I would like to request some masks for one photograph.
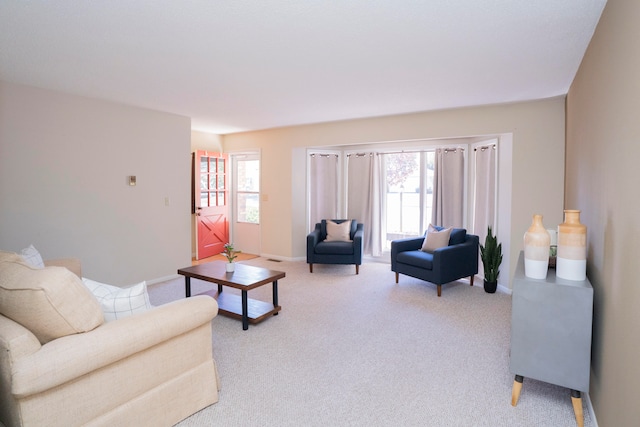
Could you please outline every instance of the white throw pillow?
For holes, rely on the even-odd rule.
[[[23,258],[27,264],[37,268],[44,268],[44,263],[40,253],[32,244],[30,246],[22,250],[20,254]]]
[[[439,231],[431,224],[430,224],[427,231],[421,250],[428,253],[433,253],[437,249],[443,247],[448,246],[449,241],[452,228],[447,228]]]
[[[92,293],[96,298],[100,304],[103,312],[105,321],[107,322],[127,317],[133,314],[140,313],[152,308],[147,291],[146,281],[134,285],[126,288],[122,288],[94,281],[86,278],[82,278],[82,282]]]
[[[347,220],[339,224],[333,221],[326,221],[327,231],[327,236],[326,241],[345,241],[349,242],[353,240],[350,239],[351,220]]]

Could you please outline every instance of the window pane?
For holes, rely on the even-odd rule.
[[[200,197],[200,207],[207,207],[209,206],[208,197],[208,193],[206,192],[201,192]]]
[[[237,165],[237,177],[238,181],[237,190],[242,191],[257,192],[259,191],[260,177],[259,160],[238,160]]]
[[[259,224],[259,194],[251,193],[237,193],[237,214],[238,222],[244,222],[256,224]]]
[[[217,205],[219,206],[223,206],[226,204],[225,201],[225,194],[227,194],[223,191],[221,191],[217,193]]]
[[[420,153],[398,153],[387,155],[386,165],[387,196],[386,200],[387,212],[387,241],[410,236],[417,236],[419,232],[421,215],[420,202],[420,189],[421,185],[420,172]]]
[[[225,173],[225,159],[221,159],[223,158],[219,159],[218,160],[218,166],[217,173],[221,173],[221,174]]]

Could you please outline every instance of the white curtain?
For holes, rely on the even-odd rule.
[[[432,224],[445,227],[463,227],[463,221],[464,175],[464,150],[459,148],[457,149],[437,149],[435,155],[434,172],[433,203]]]
[[[329,219],[338,218],[338,168],[339,166],[338,155],[334,154],[326,154],[314,153],[310,155],[310,163],[309,176],[310,184],[309,189],[310,193],[309,197],[310,201],[309,212],[310,227],[313,231],[314,225],[324,219]]]
[[[472,233],[478,235],[482,244],[484,244],[488,226],[491,226],[494,233],[496,232],[495,227],[496,185],[496,167],[497,147],[495,143],[474,149],[474,168],[475,172],[474,181],[474,189],[473,224]]]
[[[364,254],[378,256],[382,255],[382,207],[383,193],[382,179],[383,175],[382,164],[380,156],[374,153],[367,153],[363,154],[352,154],[348,156],[348,166],[347,213],[348,219],[355,219],[359,222],[364,224]]]

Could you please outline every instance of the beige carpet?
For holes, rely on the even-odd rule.
[[[435,286],[403,275],[397,285],[388,264],[365,263],[356,277],[353,266],[316,265],[311,275],[305,262],[276,262],[257,258],[244,263],[287,272],[287,277],[279,281],[280,314],[243,332],[240,321],[218,315],[213,321],[213,347],[221,379],[220,401],[179,423],[179,427],[210,426],[527,426],[572,427],[576,425],[569,390],[530,379],[525,380],[519,404],[515,408],[510,405],[513,376],[509,371],[509,347],[511,296],[502,293],[488,294],[479,286],[470,287],[466,280],[443,286],[442,298],[437,298]],[[184,281],[177,279],[149,287],[152,303],[159,304],[184,296]],[[270,301],[271,286],[249,291],[249,297]],[[211,289],[212,285],[192,279],[192,291]],[[585,405],[585,427],[594,426]]]

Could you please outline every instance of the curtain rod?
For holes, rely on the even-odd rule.
[[[497,148],[496,144],[492,144],[490,145],[479,147],[474,148],[474,151],[477,151],[479,148],[481,151],[485,151],[486,149],[493,148],[495,150]]]
[[[444,152],[455,152],[457,149],[463,152],[466,150],[462,147],[458,147],[456,148],[439,148],[416,150],[412,150],[390,151],[384,151],[368,153],[351,153],[346,155],[349,156],[354,155],[358,157],[366,156],[367,154],[371,155],[376,154],[376,155],[399,154],[408,154],[417,153],[434,152],[438,150],[444,150]]]

